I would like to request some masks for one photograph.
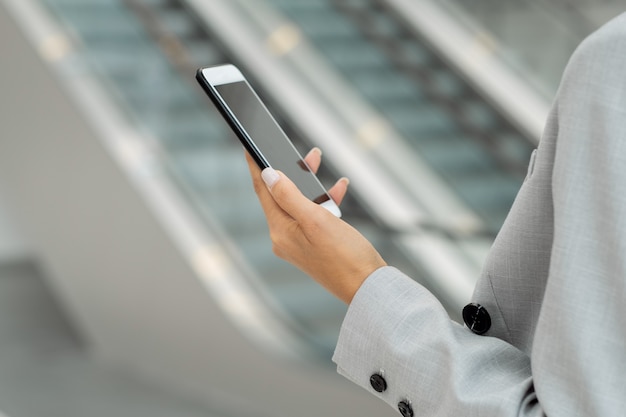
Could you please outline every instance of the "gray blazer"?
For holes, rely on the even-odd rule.
[[[333,359],[340,373],[384,400],[406,416],[544,416],[557,417],[626,416],[626,14],[622,14],[585,40],[573,55],[567,67],[540,144],[531,161],[528,174],[507,219],[492,248],[471,302],[464,311],[465,327],[452,322],[433,295],[392,266],[379,269],[364,282],[348,309]]]

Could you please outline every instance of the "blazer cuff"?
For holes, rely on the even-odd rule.
[[[476,335],[452,320],[437,299],[421,285],[393,267],[382,267],[369,276],[354,296],[343,322],[333,358],[339,373],[396,408],[418,404],[424,415],[448,415],[467,414],[499,417],[517,415],[521,404],[536,401],[532,387],[529,358],[519,350],[500,339]],[[485,404],[489,404],[490,412],[484,413]]]
[[[334,354],[333,359],[337,366],[338,373],[386,401],[392,406],[406,399],[406,394],[401,391],[400,387],[393,384],[398,359],[396,350],[402,343],[402,339],[408,337],[412,339],[420,338],[422,330],[414,314],[416,306],[430,311],[418,317],[425,318],[433,318],[433,314],[446,322],[446,326],[455,325],[448,317],[447,313],[435,297],[421,285],[394,267],[386,266],[377,270],[366,279],[353,298],[343,322]],[[383,376],[389,384],[389,388],[380,394],[370,385],[370,377],[375,374]],[[406,323],[410,316],[412,323]],[[409,326],[410,334],[405,332]]]

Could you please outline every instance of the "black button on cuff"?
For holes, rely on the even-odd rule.
[[[402,401],[398,403],[398,409],[403,417],[413,417],[414,413],[412,407],[408,401]]]
[[[479,304],[471,303],[464,307],[462,313],[463,319],[467,327],[474,333],[480,335],[486,333],[489,329],[491,325],[491,319],[489,314],[486,309]]]
[[[384,392],[387,388],[387,384],[386,381],[382,375],[378,374],[373,374],[370,378],[370,384],[375,391],[380,393]]]

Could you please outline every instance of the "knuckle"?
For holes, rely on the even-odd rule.
[[[276,245],[277,243],[278,238],[278,234],[274,229],[270,229],[269,236],[271,241],[273,245]]]
[[[282,248],[285,246],[284,243],[286,239],[284,237],[282,233],[279,233],[275,231],[271,232],[270,233],[270,238],[272,242],[274,248]]]
[[[288,257],[287,256],[288,252],[285,250],[285,246],[279,243],[273,242],[272,247],[272,251],[274,255],[284,260]]]
[[[277,230],[275,229],[270,231],[270,237],[272,244],[272,250],[275,255],[284,260],[288,255],[290,246],[291,246],[292,242],[289,236],[284,229]]]
[[[272,251],[274,255],[282,259],[284,259],[284,255],[285,257],[283,250],[278,245],[274,244],[272,246]]]

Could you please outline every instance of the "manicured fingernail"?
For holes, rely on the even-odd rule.
[[[271,189],[281,177],[279,175],[273,168],[269,167],[263,170],[261,174],[263,179],[267,186]]]

